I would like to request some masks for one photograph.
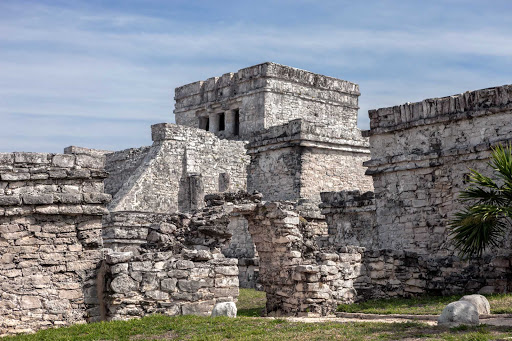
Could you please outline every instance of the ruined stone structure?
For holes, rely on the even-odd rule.
[[[175,116],[177,124],[208,130],[221,137],[249,140],[257,131],[284,124],[295,119],[302,119],[335,127],[350,134],[356,129],[359,89],[357,84],[274,63],[264,63],[240,70],[236,73],[227,73],[220,77],[214,77],[177,88],[175,94]]]
[[[227,191],[234,191],[246,189],[246,166],[248,162],[243,142],[217,139],[213,134],[199,130],[172,124],[159,124],[151,126],[153,143],[151,147],[135,148],[107,154],[106,169],[110,175],[105,182],[106,191],[114,197],[109,207],[109,211],[131,211],[165,213],[186,212],[202,207],[204,194]]]
[[[491,146],[512,141],[512,86],[504,86],[370,111],[371,129],[363,133],[356,128],[359,88],[356,84],[272,63],[265,63],[177,88],[175,111],[177,125],[164,123],[151,126],[153,145],[113,152],[74,147],[65,148],[65,154],[0,153],[0,335],[89,321],[127,319],[153,313],[208,315],[217,302],[236,302],[239,287],[256,287],[267,292],[266,315],[329,315],[339,304],[368,298],[473,292],[489,293],[512,291],[510,239],[478,260],[463,262],[456,255],[445,230],[452,214],[461,207],[456,198],[471,168],[486,172]]]
[[[101,278],[102,246],[102,215],[108,212],[104,206],[110,199],[110,195],[103,193],[103,179],[108,175],[104,170],[104,157],[79,154],[1,153],[0,161],[0,335],[13,332],[26,332],[41,328],[100,320],[105,316],[98,293],[102,288]]]
[[[372,175],[374,182],[375,198],[369,193],[362,196],[357,193],[339,193],[323,194],[324,208],[330,230],[336,237],[332,240],[339,245],[353,245],[364,246],[368,250],[363,261],[370,268],[368,274],[370,285],[365,284],[367,297],[384,297],[422,293],[446,294],[478,291],[482,293],[509,292],[512,288],[510,238],[506,238],[500,247],[491,250],[480,259],[469,262],[461,262],[456,255],[447,233],[447,226],[454,213],[463,207],[457,199],[458,192],[464,187],[471,168],[490,175],[491,170],[487,164],[492,146],[499,144],[508,144],[512,139],[512,85],[498,87],[468,92],[458,95],[433,99],[370,111],[371,129],[366,133],[370,138],[372,159],[364,163],[368,168],[367,174]],[[378,265],[372,265],[376,260]]]

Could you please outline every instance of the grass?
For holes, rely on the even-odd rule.
[[[490,340],[503,339],[512,335],[512,327],[495,327],[485,326],[449,329],[434,327],[419,323],[377,323],[373,322],[359,323],[306,323],[290,322],[280,319],[270,319],[243,317],[232,319],[224,317],[212,318],[208,317],[186,316],[171,317],[160,315],[153,315],[140,319],[125,321],[103,322],[57,329],[44,330],[35,334],[7,337],[1,341],[54,341],[75,340],[80,341],[103,340],[117,340],[122,341],[145,340],[279,340],[399,340],[407,339],[438,340]]]
[[[237,304],[237,316],[255,317],[259,317],[265,308],[266,300],[266,295],[264,291],[259,291],[251,289],[246,289],[240,288],[240,292]]]
[[[446,305],[451,302],[459,300],[464,295],[456,295],[454,296],[424,296],[412,298],[381,299],[352,304],[343,304],[338,306],[338,311],[342,312],[359,313],[386,314],[400,314],[423,315],[436,315],[440,314]],[[487,296],[491,307],[491,313],[495,314],[512,313],[512,294],[496,294]]]
[[[105,340],[131,341],[146,340],[260,340],[365,340],[447,340],[451,341],[468,340],[504,340],[512,337],[512,327],[498,327],[483,325],[476,327],[462,327],[449,329],[418,323],[381,323],[373,322],[339,323],[334,322],[320,323],[310,323],[290,322],[283,319],[269,319],[249,317],[259,315],[265,304],[265,293],[247,289],[241,289],[238,304],[238,317],[233,319],[222,317],[214,317],[182,316],[172,317],[160,315],[153,315],[140,319],[95,323],[84,325],[76,325],[64,328],[43,330],[33,334],[2,338],[1,341],[54,341],[75,340],[80,341]],[[374,309],[385,302],[386,310],[395,312],[398,306],[406,306],[405,301],[409,303],[416,302],[416,311],[428,307],[436,307],[441,304],[441,298],[424,297],[412,300],[389,300],[371,301]],[[488,298],[497,303],[502,310],[512,299],[512,295],[493,295]],[[446,300],[458,299],[458,296],[452,296]],[[431,308],[431,312],[438,308]]]

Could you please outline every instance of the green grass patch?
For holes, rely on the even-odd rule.
[[[128,321],[102,322],[56,329],[42,330],[35,334],[17,336],[2,338],[1,341],[62,341],[74,340],[83,341],[102,340],[135,341],[144,340],[286,340],[391,340],[413,339],[418,340],[492,340],[512,338],[512,327],[498,327],[482,325],[477,327],[461,327],[449,329],[418,323],[380,323],[374,322],[340,323],[335,322],[311,323],[289,322],[283,319],[275,319],[247,317],[253,315],[258,316],[265,305],[266,300],[265,293],[248,289],[241,289],[239,300],[237,304],[239,317],[235,318],[217,317],[180,316],[172,317],[160,315],[154,315]],[[405,313],[410,314],[414,310],[419,314],[424,314],[428,311],[433,312],[442,308],[447,303],[460,298],[458,295],[449,297],[423,297],[411,299],[376,300],[348,306],[354,312]],[[493,295],[488,297],[492,306],[503,311],[509,311],[507,306],[512,300],[512,295]],[[366,308],[361,308],[364,303]]]
[[[373,322],[345,323],[307,323],[291,322],[281,319],[272,319],[241,317],[237,318],[184,316],[171,317],[159,315],[155,315],[136,320],[94,323],[86,325],[78,325],[66,328],[44,330],[35,334],[7,337],[1,341],[78,340],[116,340],[123,341],[146,340],[284,340],[391,340],[414,339],[426,340],[430,339],[443,340],[491,340],[502,339],[512,335],[512,327],[496,327],[484,326],[453,329],[434,327],[419,323],[377,323]]]
[[[240,288],[240,293],[237,304],[237,316],[255,317],[259,317],[265,308],[266,300],[266,293],[263,291],[259,291],[252,289],[246,289]]]
[[[342,304],[338,306],[338,311],[342,312],[357,313],[380,314],[400,314],[423,315],[436,315],[440,314],[446,305],[451,302],[459,300],[464,295],[455,295],[451,296],[423,296],[411,298],[403,298],[385,299],[369,300],[364,302],[352,304]],[[491,313],[495,314],[512,313],[512,294],[495,294],[486,296],[489,301],[491,308]]]

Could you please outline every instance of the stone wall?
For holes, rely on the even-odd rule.
[[[84,154],[0,153],[0,335],[8,333],[30,332],[39,329],[100,320],[106,314],[101,308],[101,281],[102,275],[101,262],[102,258],[101,215],[106,213],[105,205],[110,199],[110,195],[103,193],[103,180],[106,176],[103,157]]]
[[[363,191],[372,190],[372,178],[364,175],[366,168],[362,166],[362,162],[369,159],[368,142],[356,128],[348,132],[323,125],[298,119],[281,126],[276,126],[260,132],[253,137],[247,146],[251,161],[248,170],[248,190],[261,192],[266,200],[274,201],[307,199],[320,203],[320,192],[328,190],[353,190],[358,189]]]
[[[220,191],[233,191],[245,189],[247,180],[246,169],[248,158],[242,141],[221,140],[211,133],[198,129],[170,124],[158,124],[152,126],[152,136],[154,143],[149,149],[129,150],[114,153],[107,156],[107,169],[113,171],[112,180],[107,180],[108,189],[113,192],[119,187],[108,209],[112,211],[131,211],[165,213],[172,213],[177,211],[186,212],[201,207],[204,194],[213,193]],[[123,184],[119,188],[120,181],[117,176],[123,179]]]
[[[512,126],[506,123],[512,121],[512,86],[497,87],[469,92],[458,95],[433,99],[370,111],[371,127],[369,131],[372,159],[364,163],[368,168],[367,174],[372,175],[375,189],[377,231],[381,247],[442,256],[453,254],[453,248],[448,239],[446,228],[449,221],[462,206],[456,198],[461,189],[467,187],[466,181],[470,168],[491,175],[492,170],[487,165],[491,146],[512,140]],[[495,255],[510,249],[510,239],[506,239],[500,250],[492,250]]]
[[[238,259],[225,257],[222,252],[230,242],[233,228],[230,224],[230,215],[235,204],[244,204],[250,197],[245,192],[206,195],[206,207],[191,214],[164,214],[137,212],[112,212],[103,219],[104,230],[103,234],[105,245],[111,249],[106,260],[106,296],[107,318],[112,319],[126,319],[153,313],[161,313],[171,315],[190,314],[209,315],[216,302],[237,301],[239,284],[238,273]]]
[[[352,303],[356,296],[353,286],[353,281],[360,275],[361,259],[361,253],[360,248],[341,248],[337,250],[330,248],[321,248],[319,241],[323,238],[322,234],[318,234],[313,222],[313,227],[308,220],[300,216],[295,202],[264,202],[260,203],[256,202],[234,206],[234,212],[241,214],[248,220],[248,227],[259,255],[259,281],[267,296],[266,314],[273,316],[287,315],[310,316],[325,316],[335,311],[337,303]]]
[[[248,222],[244,217],[234,213],[230,218],[230,221],[228,227],[232,235],[231,241],[226,245],[222,251],[225,256],[229,258],[234,258],[238,259],[239,279],[239,284],[241,288],[247,288],[260,289],[260,286],[258,282],[259,272],[259,258],[252,237],[249,232],[248,227]]]
[[[321,193],[322,202],[321,207],[321,212],[325,217],[326,222],[328,226],[328,235],[323,245],[336,247],[353,246],[364,247],[371,250],[379,248],[376,232],[375,201],[373,192],[368,192],[361,194],[361,191],[344,191],[340,192],[325,192]]]
[[[464,261],[455,255],[427,254],[401,250],[383,249],[376,232],[375,200],[371,192],[362,194],[357,191],[351,192],[336,192],[322,193],[322,211],[329,226],[328,235],[322,245],[328,249],[337,250],[340,260],[349,249],[352,255],[353,275],[352,282],[344,281],[345,288],[352,288],[353,300],[363,300],[379,298],[406,297],[428,294],[433,295],[448,295],[480,292],[485,294],[510,292],[512,288],[512,276],[511,267],[512,253],[502,250],[493,254],[488,254],[479,259]]]
[[[398,297],[408,297],[427,294],[432,295],[446,295],[476,293],[486,294],[497,293],[506,293],[512,291],[512,275],[510,261],[512,257],[512,253],[496,256],[487,255],[480,259],[469,261],[462,261],[456,256],[421,255],[413,252],[383,249],[366,251],[362,256],[362,261],[360,275],[354,282],[354,287],[357,292],[357,299],[387,298]]]
[[[264,63],[239,70],[237,73],[227,73],[220,77],[215,77],[176,88],[175,95],[176,104],[174,112],[177,124],[200,128],[202,118],[209,118],[209,129],[220,136],[245,140],[261,129],[284,124],[291,120],[301,118],[311,121],[325,123],[343,130],[351,131],[356,125],[358,104],[359,88],[357,84],[274,63]],[[234,110],[238,110],[240,131],[238,136],[234,136],[229,125]],[[217,122],[222,112],[226,118],[226,129],[220,132]]]
[[[139,168],[146,157],[151,147],[148,146],[144,147],[128,149],[107,154],[106,157],[106,166],[105,170],[110,174],[105,181],[105,192],[115,196],[116,194],[123,185],[128,182],[133,173]]]

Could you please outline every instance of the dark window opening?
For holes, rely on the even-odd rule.
[[[199,120],[199,128],[208,131],[209,129],[209,118],[207,117],[200,117]]]
[[[225,129],[225,113],[220,113],[219,116],[219,131],[224,131]]]
[[[237,110],[234,110],[234,135],[237,136],[239,135],[240,125],[240,116],[239,109],[235,109]]]

